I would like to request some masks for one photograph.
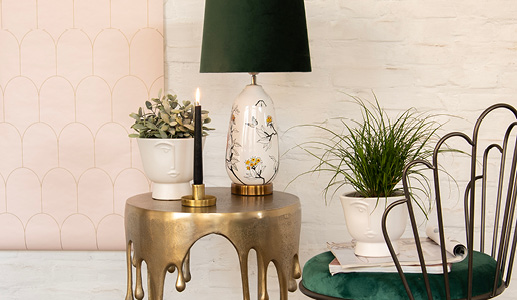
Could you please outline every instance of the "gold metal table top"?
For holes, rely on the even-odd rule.
[[[265,211],[273,211],[285,208],[293,205],[299,207],[299,199],[297,196],[287,193],[275,191],[273,194],[261,196],[244,196],[231,194],[229,188],[221,187],[206,188],[206,193],[210,193],[218,198],[217,205],[209,207],[197,208],[182,206],[180,200],[153,200],[150,193],[146,193],[134,196],[127,200],[126,206],[131,206],[140,209],[159,212],[184,213],[188,214],[201,212],[206,213],[239,213],[254,212],[261,213]]]
[[[133,299],[132,280],[132,265],[136,267],[136,283],[134,295],[137,299],[142,299],[144,294],[142,286],[141,265],[143,260],[147,263],[149,299],[163,299],[163,284],[167,271],[171,272],[178,271],[176,285],[177,291],[183,291],[191,276],[189,268],[190,249],[197,240],[209,234],[218,234],[227,238],[236,249],[240,262],[243,291],[243,299],[250,300],[248,277],[248,252],[255,248],[257,255],[259,287],[259,299],[268,299],[266,282],[267,267],[272,261],[277,269],[280,288],[280,299],[287,299],[288,291],[296,291],[296,279],[301,276],[298,254],[301,220],[301,207],[298,197],[291,194],[275,191],[272,195],[256,196],[246,196],[232,195],[229,188],[207,188],[206,192],[217,197],[217,206],[197,208],[181,206],[181,201],[167,201],[153,200],[150,193],[133,196],[126,201],[125,222],[127,249],[128,287],[126,300]]]

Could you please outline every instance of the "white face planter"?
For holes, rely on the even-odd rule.
[[[179,199],[185,195],[191,194],[191,187],[190,182],[193,177],[193,156],[194,138],[180,139],[145,139],[139,138],[137,139],[145,174],[153,182],[152,191],[152,198],[160,200],[174,200]]]
[[[385,242],[382,231],[382,216],[387,206],[396,201],[404,198],[404,196],[397,196],[385,198],[384,197],[378,198],[374,197],[370,198],[359,197],[353,196],[354,193],[342,194],[340,198],[343,207],[347,229],[350,234],[356,242],[355,250],[354,251],[356,255],[374,257],[391,256]],[[401,237],[405,230],[407,222],[408,214],[406,205],[399,205],[392,210],[388,216],[387,225],[388,232],[396,252],[399,253],[397,241]]]

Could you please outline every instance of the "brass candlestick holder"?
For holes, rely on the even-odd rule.
[[[182,197],[182,205],[190,207],[205,207],[212,206],[216,205],[216,197],[211,195],[205,195],[205,184],[192,184],[192,195],[186,195]]]

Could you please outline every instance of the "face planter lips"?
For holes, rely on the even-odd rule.
[[[168,172],[167,173],[170,177],[174,178],[180,175],[180,173],[175,170],[171,170]]]

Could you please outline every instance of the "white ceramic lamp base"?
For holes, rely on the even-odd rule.
[[[278,135],[276,125],[276,119],[273,102],[260,85],[252,84],[245,87],[233,104],[228,133],[225,163],[227,172],[232,182],[238,185],[248,185],[257,186],[270,184],[275,177],[278,171],[279,162]]]

